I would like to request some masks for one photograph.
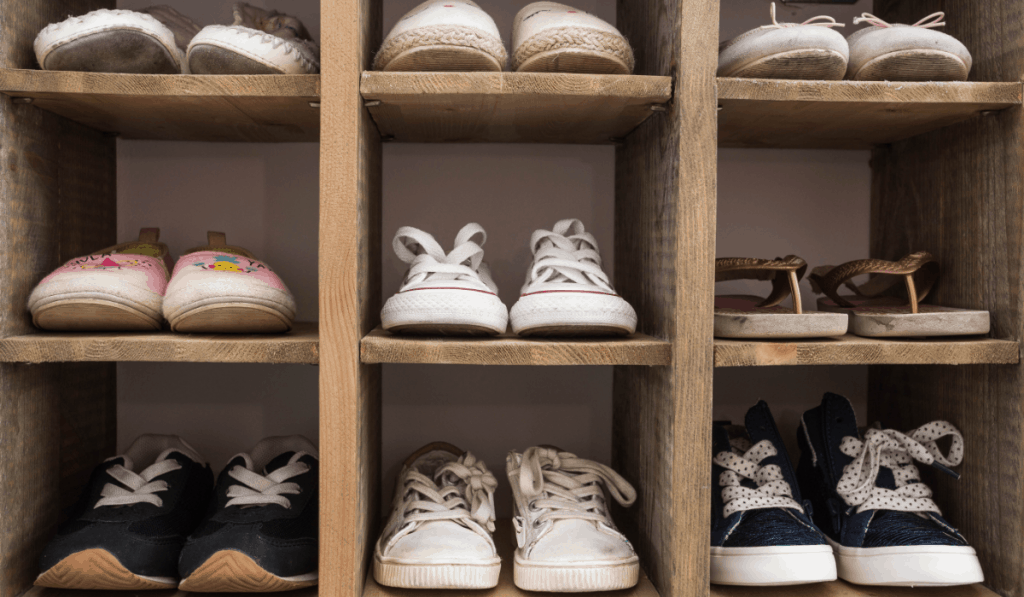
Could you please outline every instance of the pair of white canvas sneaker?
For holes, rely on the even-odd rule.
[[[778,23],[773,2],[771,8],[772,24],[754,29],[721,44],[719,58],[718,77],[805,79],[809,80],[839,80],[844,78],[859,81],[962,81],[967,79],[972,65],[972,55],[961,42],[951,36],[933,29],[945,25],[943,12],[933,13],[912,25],[892,24],[868,13],[852,20],[854,25],[865,23],[870,25],[845,38],[833,28],[846,26],[827,16],[817,16],[800,23]]]
[[[531,247],[534,257],[519,299],[510,312],[498,297],[498,290],[483,259],[486,233],[478,223],[466,224],[457,235],[454,249],[447,255],[431,234],[409,226],[398,229],[392,246],[399,258],[410,265],[399,291],[386,302],[381,314],[383,329],[395,333],[442,335],[495,335],[506,331],[510,318],[513,331],[522,336],[593,336],[626,335],[635,332],[637,318],[634,309],[616,293],[602,267],[597,242],[578,219],[566,219],[556,223],[552,230],[537,230],[532,234]]]
[[[515,499],[513,525],[517,546],[514,557],[515,586],[528,591],[567,592],[619,590],[635,586],[639,578],[639,560],[629,541],[616,528],[608,510],[606,491],[620,504],[629,507],[637,497],[633,487],[609,467],[551,447],[531,447],[523,453],[512,451],[507,455],[507,473]],[[421,448],[407,459],[398,477],[393,510],[374,551],[374,578],[381,585],[403,588],[438,589],[483,589],[496,587],[502,562],[491,534],[495,531],[494,493],[498,482],[482,461],[450,444],[439,442]]]
[[[492,18],[471,0],[428,0],[402,17],[387,36],[375,58],[374,69],[389,71],[504,71],[508,55],[498,29]],[[517,72],[558,72],[600,74],[631,74],[634,64],[633,52],[627,40],[614,26],[595,16],[564,4],[545,1],[531,3],[519,11],[513,23],[511,69]]]

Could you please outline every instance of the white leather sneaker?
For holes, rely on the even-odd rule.
[[[597,242],[591,234],[586,233],[582,223],[574,218],[557,222],[552,231],[538,230],[533,233],[531,243],[534,259],[521,292],[521,297],[512,308],[510,314],[513,330],[521,336],[588,336],[627,335],[635,331],[637,319],[634,309],[616,293],[602,267]]]
[[[507,54],[499,32],[492,18],[471,0],[428,0],[403,16],[388,34],[375,58],[374,69],[388,71],[503,71],[506,62]]]
[[[410,266],[400,290],[386,302],[381,314],[383,329],[396,333],[459,335],[492,335],[504,332],[507,328],[508,311],[497,295],[497,288],[483,259],[486,233],[480,225],[475,223],[464,226],[457,235],[454,250],[447,254],[430,234],[411,227],[400,227],[393,241],[393,247],[399,258]]]
[[[531,3],[519,11],[513,23],[512,50],[512,70],[519,72],[552,72],[598,74],[630,74],[634,66],[634,56],[628,41],[615,27],[601,19],[584,11],[560,3],[544,1]]]
[[[494,512],[493,495],[498,483],[482,461],[450,444],[436,442],[423,447],[407,459],[399,475],[395,491],[394,508],[374,551],[374,578],[381,585],[402,588],[439,589],[483,589],[496,587],[501,564],[491,534],[494,530]]]
[[[935,12],[912,25],[892,24],[866,12],[853,20],[853,24],[868,23],[870,26],[857,31],[848,38],[850,57],[846,79],[869,81],[885,80],[892,81],[965,81],[973,64],[971,54],[959,40],[933,29],[944,25],[944,12]]]
[[[507,472],[514,496],[514,527],[518,548],[515,552],[514,581],[516,586],[525,590],[553,592],[583,592],[627,589],[637,584],[639,576],[639,561],[629,541],[616,528],[607,509],[606,490],[620,505],[629,506],[636,500],[636,493],[632,486],[609,467],[551,447],[531,447],[523,453],[509,452],[507,459]]]

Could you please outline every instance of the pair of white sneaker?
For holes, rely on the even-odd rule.
[[[458,233],[453,250],[447,254],[430,234],[411,227],[399,228],[392,245],[399,258],[410,266],[398,293],[388,299],[382,311],[382,323],[385,330],[395,333],[442,335],[495,335],[506,331],[510,318],[513,331],[522,336],[592,336],[625,335],[635,332],[637,318],[634,309],[616,293],[602,267],[597,242],[578,219],[568,219],[557,222],[552,231],[538,230],[532,234],[531,247],[534,257],[519,299],[510,312],[498,297],[498,290],[483,259],[486,233],[478,223],[467,224]]]
[[[517,546],[514,557],[514,583],[523,590],[569,592],[617,590],[633,587],[639,580],[639,560],[628,540],[616,528],[609,514],[606,492],[624,507],[636,501],[635,489],[609,467],[551,447],[531,447],[521,454],[512,450],[507,457],[507,473],[514,496],[514,527]],[[374,549],[374,579],[381,585],[403,588],[440,589],[485,589],[497,586],[501,563],[493,538],[495,515],[493,498],[498,482],[482,460],[449,444],[439,442],[426,445],[407,459],[399,475],[392,513]]]
[[[504,71],[508,55],[498,29],[492,18],[471,0],[428,0],[402,17],[385,39],[375,59],[374,69],[388,71]],[[511,69],[517,72],[558,72],[600,74],[631,74],[634,64],[633,52],[627,40],[614,26],[595,16],[567,5],[545,1],[531,3],[519,11],[513,23]]]
[[[845,38],[833,28],[846,26],[827,16],[817,16],[800,23],[779,23],[775,16],[775,4],[771,3],[771,24],[754,29],[720,45],[718,76],[725,77],[830,80],[848,79],[859,81],[966,81],[972,65],[972,55],[959,40],[933,29],[945,25],[943,12],[933,13],[912,25],[892,24],[868,13],[853,19],[853,24],[866,23],[870,25]]]

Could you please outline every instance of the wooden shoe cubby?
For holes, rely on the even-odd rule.
[[[322,476],[320,587],[303,595],[410,597],[421,593],[385,589],[368,580],[368,562],[380,519],[381,363],[614,364],[613,463],[640,491],[636,507],[615,514],[640,553],[646,577],[630,595],[676,597],[1024,596],[1024,372],[1018,359],[1024,316],[1024,117],[1021,106],[1024,47],[1024,0],[876,0],[873,13],[903,23],[939,9],[955,15],[946,30],[970,47],[976,60],[969,83],[879,83],[716,80],[719,0],[619,0],[617,24],[637,51],[637,76],[366,73],[382,35],[382,0],[322,0],[323,75],[304,77],[171,77],[38,72],[30,49],[36,33],[49,22],[115,4],[108,0],[0,1],[0,355],[0,597],[71,595],[31,588],[38,552],[52,534],[61,504],[73,499],[92,467],[114,449],[116,422],[115,361],[302,363],[319,364]],[[987,586],[923,589],[857,587],[840,582],[779,589],[712,587],[708,584],[709,459],[714,367],[869,364],[870,414],[902,429],[936,417],[951,420],[965,432],[966,458],[960,483],[929,477],[941,508],[978,549]],[[616,143],[615,257],[618,287],[639,313],[638,335],[619,341],[401,339],[377,331],[381,302],[381,143],[389,141]],[[281,337],[42,333],[33,328],[23,306],[34,283],[64,260],[116,242],[115,140],[124,138],[266,142],[320,139],[320,317]],[[935,300],[951,305],[991,310],[991,338],[917,340],[717,341],[712,338],[717,148],[736,147],[872,148],[871,254],[890,259],[924,246],[937,255],[945,272]],[[506,573],[497,593],[517,594]]]

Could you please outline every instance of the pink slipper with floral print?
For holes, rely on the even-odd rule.
[[[175,265],[163,304],[163,314],[170,324],[172,331],[190,333],[276,333],[291,330],[296,308],[293,296],[281,280],[266,263],[259,261],[247,249],[226,245],[225,233],[208,231],[208,245],[188,250]]]
[[[46,276],[31,293],[28,304],[35,325],[43,329],[57,331],[152,331],[161,329],[161,309],[171,267],[173,263],[166,245],[159,243],[159,228],[146,228],[141,230],[138,240],[109,247],[90,255],[73,259]]]

